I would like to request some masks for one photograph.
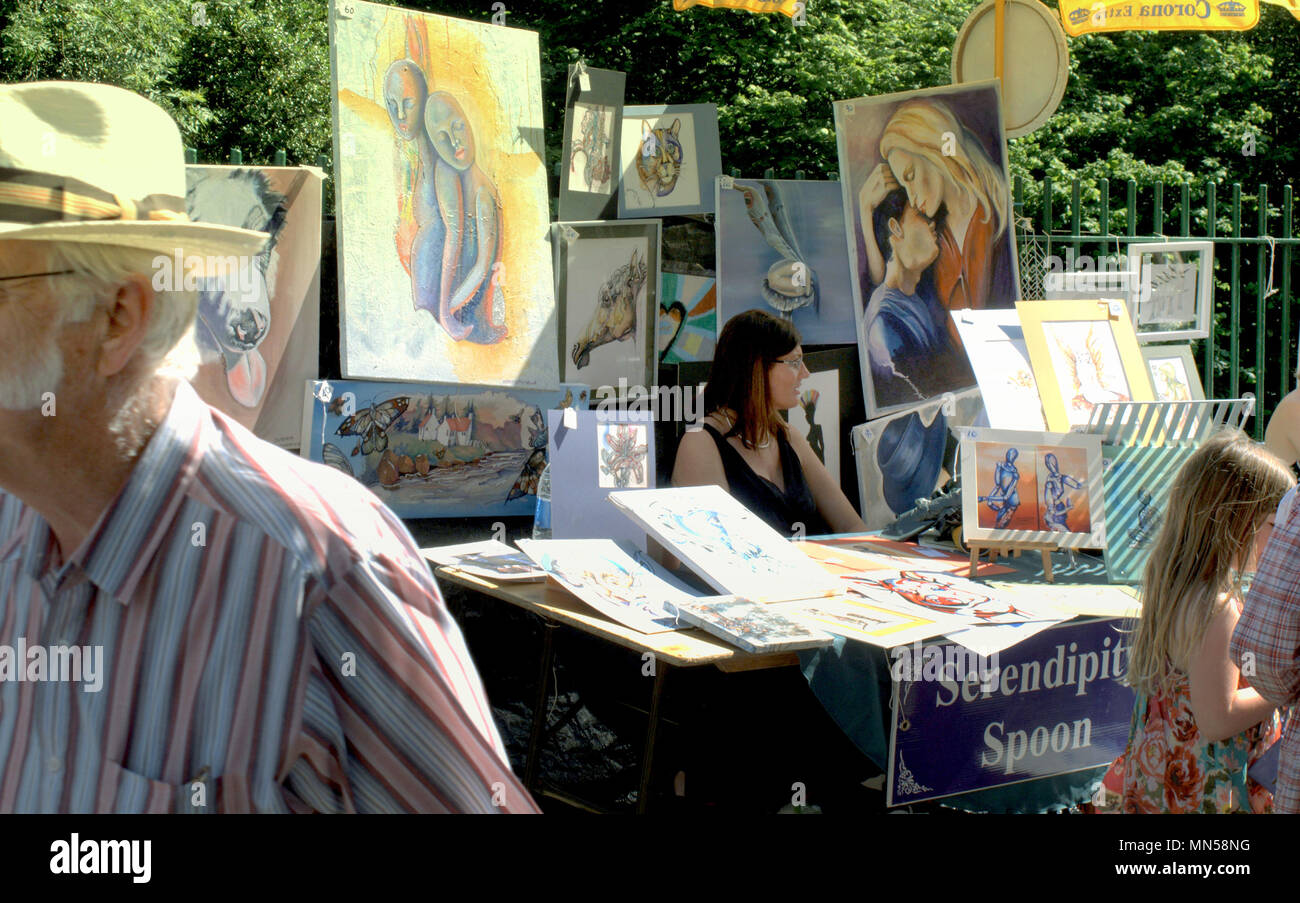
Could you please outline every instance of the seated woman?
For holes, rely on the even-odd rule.
[[[803,365],[800,337],[793,324],[760,310],[750,310],[727,321],[717,341],[711,375],[704,392],[704,430],[688,431],[680,442],[672,476],[674,486],[718,484],[779,532],[790,536],[865,531],[867,527],[812,450],[806,438],[790,428],[777,412],[799,405],[799,385],[809,372]]]

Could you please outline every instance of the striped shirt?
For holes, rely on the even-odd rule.
[[[1279,706],[1291,706],[1300,702],[1300,507],[1291,503],[1294,497],[1289,495],[1280,507],[1274,532],[1260,560],[1229,648],[1230,657],[1241,670],[1243,678],[1267,700]],[[1300,720],[1293,711],[1284,731],[1279,758],[1279,770],[1274,792],[1274,812],[1300,814]]]
[[[200,401],[188,383],[179,383],[168,415],[151,438],[121,491],[76,552],[59,564],[50,527],[34,509],[0,491],[0,811],[7,812],[307,812],[534,812],[533,800],[512,774],[476,669],[428,568],[401,522],[370,492],[338,471],[305,461],[270,445]]]

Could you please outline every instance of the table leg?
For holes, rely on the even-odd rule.
[[[1044,576],[1046,583],[1054,583],[1052,567],[1052,551],[1047,548],[1043,548],[1042,553]]]
[[[655,673],[649,712],[649,718],[641,765],[641,772],[636,810],[638,814],[645,814],[648,803],[654,751],[660,715],[660,705],[665,681],[669,666],[661,660],[655,660]]]
[[[524,775],[524,785],[531,792],[535,792],[540,743],[546,718],[546,705],[554,654],[553,640],[556,623],[544,619],[543,646],[539,670],[537,695],[535,701]]]
[[[973,579],[976,575],[980,551],[980,546],[973,542],[968,542],[970,550],[970,566],[968,576]]]

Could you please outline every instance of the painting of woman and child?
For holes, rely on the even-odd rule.
[[[840,163],[864,387],[869,418],[913,406],[931,398],[976,384],[949,311],[1009,307],[1020,297],[999,88],[993,81],[836,102],[835,109]]]

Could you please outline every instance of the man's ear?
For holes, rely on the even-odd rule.
[[[99,374],[106,378],[117,374],[127,366],[145,338],[157,298],[148,279],[140,274],[131,274],[119,287],[114,297],[108,300],[105,306],[107,320],[98,363]]]
[[[903,233],[899,220],[895,217],[890,217],[888,221],[888,227],[892,236],[896,239],[902,239]]]

